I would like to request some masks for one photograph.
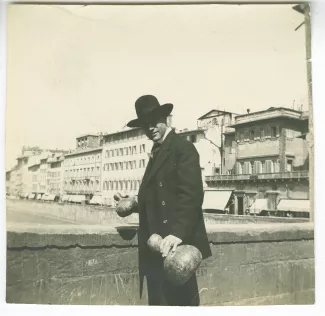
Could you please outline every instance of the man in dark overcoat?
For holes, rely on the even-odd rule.
[[[149,305],[186,306],[199,306],[199,295],[196,275],[194,274],[188,282],[180,286],[173,285],[165,277],[163,271],[163,259],[168,255],[169,251],[175,251],[178,245],[183,244],[193,245],[201,252],[203,259],[212,256],[208,240],[202,211],[203,193],[202,175],[199,160],[199,155],[194,145],[190,142],[177,135],[173,129],[167,125],[167,119],[173,108],[172,104],[160,105],[156,97],[148,94],[139,98],[135,104],[136,111],[138,118],[128,122],[127,127],[141,127],[149,139],[154,142],[151,154],[138,194],[139,230],[139,266],[141,283],[146,276],[148,289]],[[162,236],[163,240],[160,248],[161,254],[153,253],[147,246],[148,238],[154,233]]]

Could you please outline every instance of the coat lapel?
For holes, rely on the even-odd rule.
[[[170,153],[170,145],[172,141],[175,132],[171,131],[163,142],[159,151],[153,162],[151,158],[150,160],[144,176],[143,179],[143,185],[144,187],[147,183],[155,174],[164,162]]]

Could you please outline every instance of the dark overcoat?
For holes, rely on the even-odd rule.
[[[149,250],[146,243],[152,233],[159,233],[163,238],[170,234],[180,238],[184,244],[192,245],[198,248],[202,254],[203,259],[211,256],[211,252],[208,240],[202,211],[203,195],[203,191],[202,174],[199,161],[199,155],[194,145],[190,142],[182,138],[173,131],[171,131],[164,140],[158,153],[155,159],[150,159],[148,164],[138,193],[139,213],[139,261],[140,275],[146,275],[152,270]]]

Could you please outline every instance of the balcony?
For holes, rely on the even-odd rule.
[[[309,171],[295,171],[293,172],[271,173],[256,174],[252,174],[230,175],[220,175],[206,176],[205,179],[206,182],[227,181],[247,181],[280,180],[292,180],[309,179]]]

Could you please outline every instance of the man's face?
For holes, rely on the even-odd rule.
[[[155,142],[157,142],[161,141],[167,129],[166,117],[159,117],[153,119],[149,122],[144,123],[142,127],[147,137],[151,140]]]

